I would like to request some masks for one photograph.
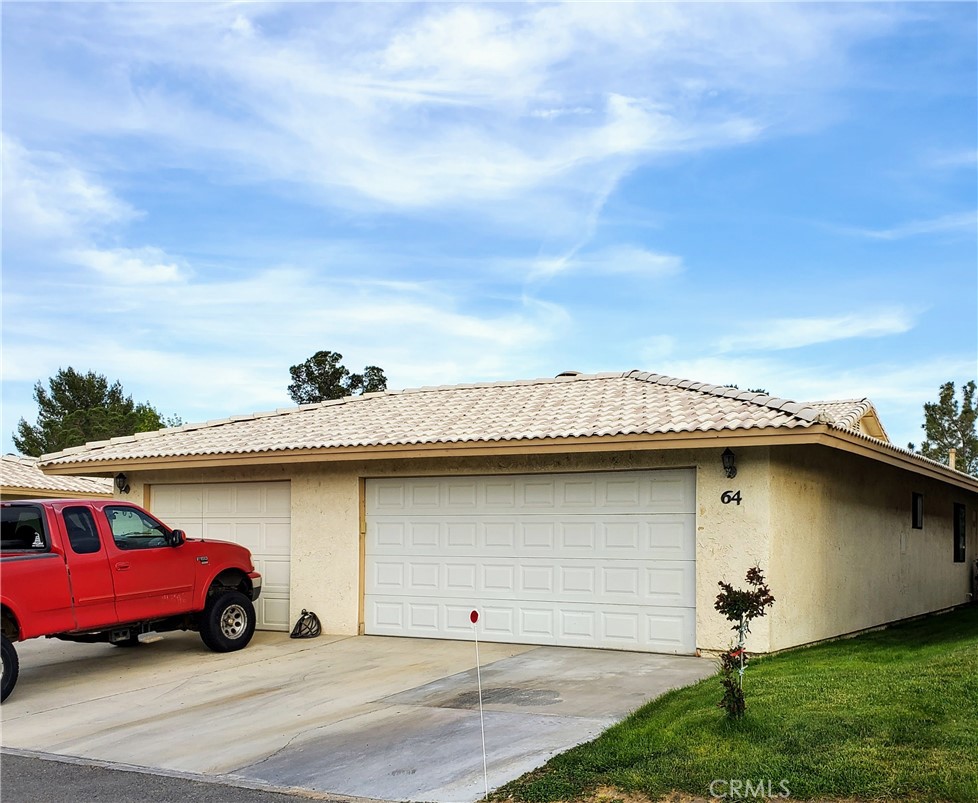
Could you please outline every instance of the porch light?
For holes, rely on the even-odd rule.
[[[729,447],[722,452],[721,457],[724,470],[727,478],[733,479],[737,474],[737,469],[735,463],[735,455]]]
[[[115,478],[115,484],[117,488],[121,493],[126,494],[130,493],[130,487],[126,475],[120,472]]]

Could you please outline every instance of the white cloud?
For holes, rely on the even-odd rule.
[[[27,150],[16,138],[2,135],[3,203],[3,237],[7,242],[40,241],[50,248],[52,244],[82,236],[87,231],[128,221],[136,216],[136,212],[90,174],[70,163],[60,154]]]
[[[289,8],[261,4],[133,5],[66,13],[63,21],[83,47],[96,50],[106,64],[98,77],[62,75],[37,103],[50,124],[74,131],[135,135],[180,152],[180,160],[205,170],[231,159],[243,180],[284,179],[313,187],[327,203],[345,206],[368,202],[405,209],[467,205],[488,219],[509,213],[508,201],[518,194],[564,195],[570,187],[580,194],[569,214],[587,217],[594,199],[641,161],[667,154],[727,147],[756,139],[785,120],[784,106],[796,96],[795,114],[817,116],[817,89],[838,84],[849,44],[885,31],[901,11],[859,7],[679,5],[635,4],[373,6],[369,15],[330,3]],[[765,97],[777,100],[777,116],[766,110]]]
[[[124,285],[142,285],[179,282],[183,279],[183,271],[180,265],[158,248],[146,247],[137,249],[118,249],[102,250],[89,248],[70,251],[65,255],[67,259],[97,272],[102,278]]]
[[[935,218],[911,221],[886,229],[844,229],[850,233],[860,235],[868,238],[884,240],[896,240],[925,235],[960,232],[974,232],[978,225],[978,211],[966,212],[946,215]]]
[[[949,150],[933,154],[925,161],[928,166],[941,169],[967,169],[973,172],[978,166],[978,149],[968,148],[969,149]]]
[[[720,339],[718,349],[722,352],[783,350],[849,339],[879,337],[904,333],[914,327],[914,316],[907,310],[892,307],[892,309],[874,310],[835,316],[767,319],[753,324],[739,333]]]
[[[3,297],[5,329],[3,371],[4,385],[32,383],[67,365],[121,379],[126,391],[166,412],[197,420],[288,405],[288,369],[322,347],[340,351],[351,369],[374,363],[386,369],[392,388],[534,374],[539,357],[572,326],[562,306],[529,298],[500,299],[495,311],[473,309],[464,286],[457,293],[435,290],[422,283],[330,280],[306,270],[282,267],[219,282],[203,281],[194,273],[179,274],[183,280],[154,284],[150,293],[119,282],[103,281],[74,291],[86,306],[83,318],[52,314],[45,304],[26,304],[15,294]],[[158,260],[142,251],[134,256],[122,253],[110,268],[114,272],[133,258],[139,271]],[[61,299],[50,299],[50,306],[58,309]]]
[[[630,245],[617,245],[582,253],[575,253],[555,258],[538,260],[534,265],[534,275],[547,277],[570,272],[575,272],[596,275],[626,274],[651,279],[663,278],[676,275],[683,270],[683,262],[681,257],[671,254],[661,253]]]

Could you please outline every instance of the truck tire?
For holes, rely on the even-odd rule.
[[[19,673],[19,659],[13,643],[5,636],[0,635],[0,656],[2,656],[2,687],[0,687],[0,702],[6,699],[12,691],[17,681]]]
[[[252,602],[243,594],[237,591],[230,590],[215,595],[210,598],[201,617],[199,627],[201,639],[207,647],[216,652],[229,652],[244,648],[250,641],[255,630],[256,616]]]

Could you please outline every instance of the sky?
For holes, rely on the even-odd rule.
[[[942,382],[975,379],[978,369],[978,5],[971,3],[505,3],[38,3],[2,4],[2,450],[8,453],[18,419],[36,420],[33,386],[68,366],[118,379],[133,398],[188,423],[289,406],[289,368],[323,349],[340,352],[347,368],[382,367],[390,389],[633,369],[752,389],[799,401],[870,397],[894,443],[921,442],[924,403],[936,399]]]

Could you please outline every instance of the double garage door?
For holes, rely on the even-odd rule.
[[[691,469],[570,474],[366,480],[365,625],[367,634],[443,638],[472,638],[471,610],[480,611],[479,637],[487,641],[610,648],[683,654],[695,652],[695,479]]]
[[[290,630],[289,611],[291,533],[290,482],[247,482],[243,483],[207,483],[151,486],[150,510],[170,527],[185,530],[188,536],[235,542],[249,548],[257,571],[261,573],[263,580],[262,594],[256,604],[257,628],[265,630]]]

